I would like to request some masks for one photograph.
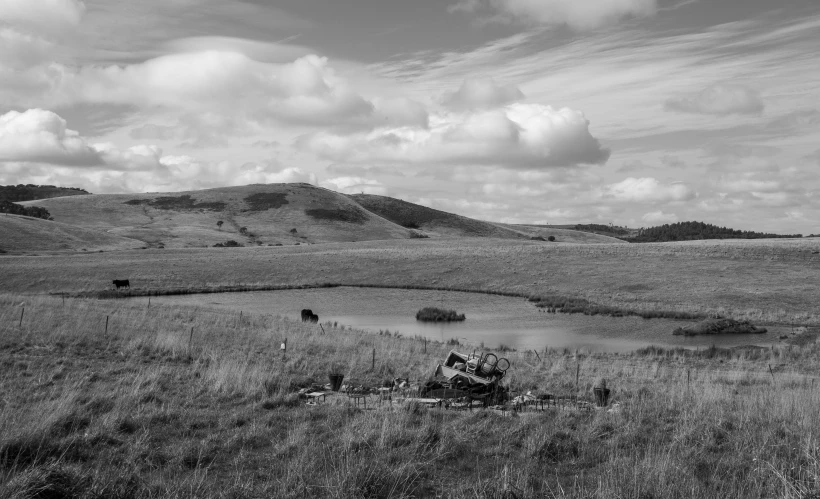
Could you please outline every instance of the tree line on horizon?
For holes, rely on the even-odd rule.
[[[16,202],[50,198],[64,196],[91,194],[84,189],[71,187],[61,187],[50,185],[19,184],[17,185],[0,185],[0,201]]]
[[[620,238],[626,241],[639,243],[644,242],[662,242],[719,239],[751,239],[774,238],[803,238],[802,234],[789,234],[785,235],[733,229],[695,221],[687,221],[640,229],[634,234]]]

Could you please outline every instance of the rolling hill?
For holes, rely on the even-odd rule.
[[[527,235],[521,232],[494,224],[430,208],[385,196],[362,194],[348,196],[367,210],[403,227],[423,230],[429,237],[486,237],[520,239],[529,239]]]
[[[503,224],[481,221],[384,196],[364,195],[346,195],[308,184],[256,184],[247,186],[169,193],[80,195],[22,202],[23,206],[40,206],[48,210],[55,221],[138,240],[152,247],[184,248],[212,246],[232,240],[244,246],[306,244],[418,238],[448,238],[479,237],[524,240],[554,235],[557,242],[586,243],[610,243],[619,241],[607,237],[575,231]]]
[[[231,240],[243,245],[285,245],[387,239],[413,238],[413,231],[397,225],[369,212],[344,195],[308,184],[257,184],[253,185],[173,193],[111,194],[75,196],[26,202],[21,204],[46,207],[56,221],[140,240],[150,245],[179,248],[211,246]]]
[[[99,231],[82,228],[58,222],[23,216],[5,214],[0,216],[0,248],[3,252],[14,253],[37,251],[79,251],[120,250],[140,248],[144,246],[143,242]]]

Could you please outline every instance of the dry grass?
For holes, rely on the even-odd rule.
[[[314,381],[325,382],[328,371],[340,367],[348,379],[372,384],[394,376],[425,378],[450,347],[421,341],[331,328],[292,322],[275,317],[242,315],[181,307],[160,307],[128,302],[5,296],[0,300],[0,497],[205,497],[487,497],[810,497],[820,491],[818,448],[820,396],[814,386],[819,348],[815,345],[790,349],[688,352],[650,349],[630,355],[577,355],[567,352],[506,352],[513,365],[508,381],[512,389],[587,396],[596,379],[605,376],[619,406],[616,411],[554,411],[505,418],[490,412],[429,411],[413,407],[362,411],[340,402],[311,407],[300,404],[293,391]],[[289,353],[283,359],[278,344],[287,336]],[[376,370],[371,370],[371,349],[377,348]],[[18,328],[22,303],[27,309]]]
[[[76,227],[62,223],[29,217],[5,214],[0,214],[0,249],[10,253],[19,253],[37,251],[96,251],[103,250],[107,251],[133,249],[143,247],[144,242],[113,235],[103,232]]]
[[[763,324],[778,323],[820,325],[820,253],[820,239],[788,240],[721,241],[630,245],[573,245],[481,239],[428,240],[376,241],[352,244],[330,244],[302,247],[167,250],[150,250],[87,255],[36,257],[0,257],[0,291],[28,293],[98,291],[110,288],[112,279],[128,278],[136,289],[147,291],[175,289],[205,290],[226,286],[291,286],[323,284],[362,285],[469,290],[531,296],[559,295],[585,299],[594,304],[638,312],[667,311],[721,316]]]

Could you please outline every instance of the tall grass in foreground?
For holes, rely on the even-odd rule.
[[[341,400],[314,407],[303,406],[293,392],[313,382],[325,383],[332,368],[340,368],[348,380],[374,385],[390,377],[426,378],[451,346],[417,340],[330,327],[304,324],[273,317],[119,301],[21,297],[0,295],[0,497],[206,497],[488,497],[810,497],[820,491],[817,347],[692,351],[649,348],[629,355],[579,354],[570,351],[504,352],[512,364],[507,381],[513,390],[588,395],[596,378],[606,378],[618,405],[613,411],[549,411],[505,417],[489,411],[466,412],[427,410],[412,405],[380,410],[357,410]],[[287,353],[279,350],[287,337]]]

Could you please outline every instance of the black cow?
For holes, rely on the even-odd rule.
[[[122,287],[131,289],[130,288],[130,283],[128,279],[124,279],[126,280],[113,280],[113,283],[116,287],[116,289],[120,289]]]
[[[311,309],[302,309],[301,314],[301,318],[302,322],[307,322],[318,323],[318,315],[314,314],[313,313]]]

